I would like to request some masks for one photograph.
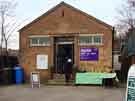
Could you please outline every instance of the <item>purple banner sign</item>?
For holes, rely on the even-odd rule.
[[[83,61],[97,61],[99,56],[98,54],[99,52],[98,53],[98,48],[81,48],[80,51],[80,60]]]

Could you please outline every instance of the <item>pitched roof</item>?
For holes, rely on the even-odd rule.
[[[87,14],[87,13],[84,12],[68,4],[64,2],[61,2],[61,3],[57,5],[51,9],[49,10],[45,13],[40,16],[31,22],[20,29],[19,31],[21,31],[34,23],[38,21],[42,18],[48,15],[52,12],[58,8],[62,6],[65,6],[74,10],[81,13],[91,19],[94,20],[99,23],[113,30],[113,27],[110,25],[92,16]]]

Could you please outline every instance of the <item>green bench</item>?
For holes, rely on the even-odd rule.
[[[102,85],[103,81],[103,79],[111,79],[112,77],[112,79],[116,77],[116,73],[99,73],[87,72],[85,73],[76,73],[75,84],[91,84]]]

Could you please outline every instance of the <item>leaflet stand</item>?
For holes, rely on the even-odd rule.
[[[32,88],[36,88],[34,87],[39,88],[40,88],[40,79],[39,72],[31,72],[31,82]]]

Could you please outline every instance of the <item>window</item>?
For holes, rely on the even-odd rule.
[[[102,37],[100,36],[93,36],[94,42],[96,44],[101,44],[102,42],[101,38],[102,40]]]
[[[80,36],[79,41],[80,44],[92,44],[92,36]]]
[[[82,35],[79,37],[79,44],[82,45],[102,45],[103,36],[102,38],[102,36],[104,35],[100,34],[94,34],[90,35],[84,35],[86,36]]]
[[[47,37],[40,37],[38,38],[39,42],[40,45],[45,45],[49,44],[49,38]]]
[[[45,36],[30,36],[29,38],[30,42],[30,46],[46,46],[50,45],[50,41],[49,37]]]
[[[37,44],[38,43],[38,39],[36,38],[31,38],[31,43],[33,44]]]

